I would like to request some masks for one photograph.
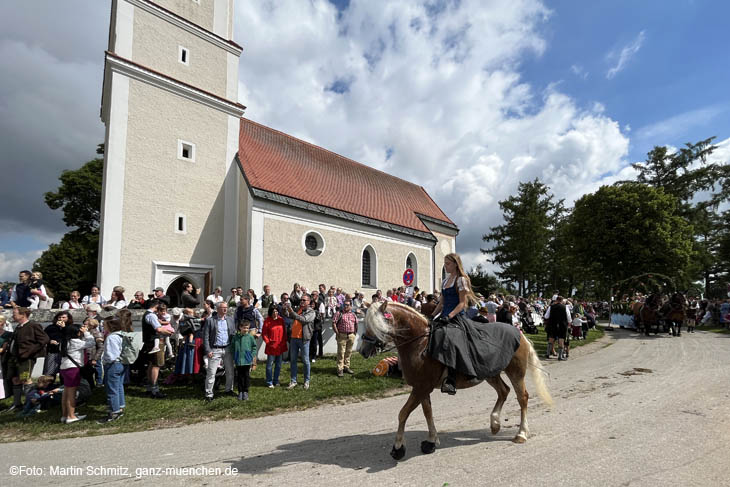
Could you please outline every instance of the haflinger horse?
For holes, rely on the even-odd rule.
[[[387,301],[382,304],[370,306],[365,317],[366,330],[358,350],[366,359],[377,353],[377,347],[392,344],[398,349],[400,367],[406,381],[412,388],[410,395],[398,415],[399,425],[391,455],[397,461],[405,457],[404,432],[406,421],[413,410],[420,404],[428,425],[428,439],[421,443],[422,453],[433,453],[439,441],[433,419],[430,395],[434,388],[439,387],[447,375],[447,368],[426,354],[429,335],[429,322],[422,314],[405,305]],[[521,419],[518,432],[512,441],[523,444],[528,437],[527,406],[529,396],[525,386],[525,376],[528,368],[540,399],[549,405],[553,403],[544,380],[544,372],[538,357],[530,341],[521,334],[519,346],[504,371],[513,385],[521,410]],[[497,392],[498,397],[490,417],[491,433],[498,434],[501,424],[501,411],[510,389],[499,374],[485,379]],[[457,373],[456,380],[456,389],[464,389],[479,384],[482,380],[470,380]]]

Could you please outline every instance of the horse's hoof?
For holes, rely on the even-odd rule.
[[[394,445],[390,453],[391,457],[396,460],[400,460],[405,457],[406,450],[404,445],[400,446],[402,447],[396,449]]]
[[[520,444],[522,444],[526,442],[526,438],[522,437],[524,436],[519,436],[514,437],[512,441],[515,443]]]
[[[426,454],[430,454],[434,453],[436,449],[436,445],[434,442],[430,442],[430,441],[425,440],[421,442],[421,449],[422,453]]]
[[[491,425],[491,432],[494,436],[495,435],[499,432],[501,428],[501,424],[498,423],[496,424]]]

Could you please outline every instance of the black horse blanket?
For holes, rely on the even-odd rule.
[[[432,323],[432,327],[428,350],[429,355],[436,360],[470,378],[484,379],[496,376],[506,368],[515,352],[519,348],[521,336],[519,330],[510,324],[497,322],[493,323],[479,323],[460,315],[455,317],[446,323],[436,321]]]

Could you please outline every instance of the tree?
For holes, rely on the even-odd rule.
[[[531,182],[519,184],[517,196],[512,196],[498,203],[503,212],[504,224],[490,228],[490,233],[483,235],[483,242],[493,242],[492,248],[480,250],[484,253],[492,256],[490,261],[499,265],[503,269],[496,274],[504,280],[518,282],[518,292],[522,295],[535,288],[535,284],[545,273],[548,244],[551,238],[550,215],[555,206],[548,188],[536,179]]]
[[[596,193],[583,196],[576,203],[570,220],[569,231],[572,237],[576,259],[592,277],[607,287],[616,282],[638,274],[655,272],[665,274],[678,281],[686,282],[688,269],[693,255],[692,244],[692,228],[682,216],[678,215],[678,200],[660,189],[639,183],[627,183],[620,186],[603,186]]]
[[[489,293],[497,291],[500,287],[499,281],[495,275],[489,273],[483,268],[482,264],[478,264],[477,266],[472,268],[468,273],[473,289],[478,292],[488,295]]]
[[[45,193],[45,202],[52,209],[62,209],[64,215],[63,219],[68,227],[75,227],[64,235],[59,243],[51,245],[34,263],[33,269],[42,272],[48,287],[56,293],[57,298],[67,299],[72,290],[78,290],[83,293],[87,292],[95,281],[97,270],[100,214],[103,171],[103,158],[95,158],[76,170],[64,170],[59,178],[61,183],[57,191]],[[104,154],[103,144],[98,144],[97,154]]]
[[[695,230],[694,249],[696,257],[693,268],[688,270],[688,275],[683,279],[682,286],[684,289],[701,276],[705,281],[705,293],[710,294],[711,281],[718,275],[717,257],[716,250],[719,244],[717,240],[721,230],[717,213],[717,206],[730,198],[730,164],[707,163],[708,157],[715,151],[716,146],[712,144],[715,136],[693,144],[688,143],[682,148],[674,152],[665,147],[656,146],[648,153],[646,162],[631,165],[639,172],[637,181],[658,188],[663,188],[666,193],[674,196],[679,200],[678,214],[686,218]],[[700,191],[709,193],[699,201],[695,201],[695,197]]]

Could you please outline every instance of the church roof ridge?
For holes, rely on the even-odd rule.
[[[455,225],[421,186],[316,145],[249,119],[241,117],[239,141],[239,162],[249,185],[254,188],[296,199],[423,232],[430,232],[419,216],[423,215],[450,228],[457,229]],[[306,184],[302,182],[301,174],[307,174]]]

